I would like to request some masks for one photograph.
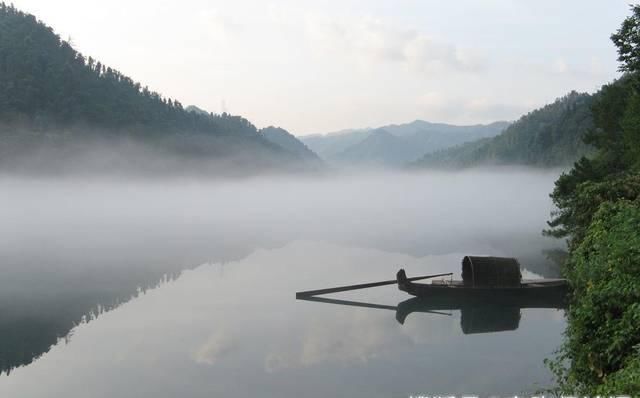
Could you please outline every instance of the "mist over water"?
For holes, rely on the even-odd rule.
[[[258,382],[255,391],[245,385],[247,394],[257,393],[263,384],[271,387],[270,397],[315,385],[317,396],[330,393],[318,385],[341,376],[326,368],[319,372],[315,364],[348,366],[362,384],[371,379],[360,368],[392,354],[400,340],[403,358],[424,342],[443,365],[437,371],[444,384],[438,384],[444,394],[457,380],[442,376],[457,365],[450,346],[466,342],[459,331],[451,342],[443,330],[459,329],[460,315],[399,325],[392,315],[326,308],[316,303],[295,303],[294,291],[392,278],[401,265],[412,275],[452,271],[458,276],[461,256],[469,254],[519,257],[527,276],[555,276],[556,270],[546,251],[563,247],[563,242],[541,236],[552,207],[548,195],[560,171],[488,169],[458,172],[368,173],[296,177],[263,177],[235,180],[180,178],[147,180],[71,177],[62,179],[2,177],[0,188],[0,366],[12,374],[0,376],[0,390],[10,394],[30,391],[26,396],[45,396],[49,385],[66,392],[72,385],[62,374],[79,371],[89,360],[86,375],[103,372],[113,378],[123,365],[146,373],[147,381],[159,378],[152,357],[163,356],[165,365],[158,372],[176,372],[184,380],[194,377],[193,395],[212,391],[206,379],[199,379],[202,369],[167,364],[182,357],[181,349],[191,358],[190,366],[204,366],[222,380],[230,380],[225,393],[234,392],[240,381],[231,378],[229,368],[251,372]],[[541,360],[555,348],[563,323],[559,314],[528,310],[520,323],[530,326],[535,319],[553,320],[551,329],[541,331],[532,325],[506,339],[514,346],[542,335],[546,349],[531,356],[533,364],[521,365],[512,383],[501,383],[496,375],[486,375],[490,381],[469,382],[465,387],[482,386],[483,391],[512,391],[534,373],[536,380],[547,377]],[[371,292],[360,291],[346,296],[394,304],[408,297],[393,287]],[[124,315],[98,318],[89,333],[84,326],[73,329],[85,316],[107,310]],[[146,359],[118,359],[111,367],[103,361],[119,346]],[[491,337],[491,344],[466,359],[481,367],[492,344],[499,348],[503,338]],[[119,309],[118,305],[167,280],[153,291],[160,301],[141,296]],[[140,351],[136,342],[145,337],[144,327],[160,333]],[[118,395],[124,392],[94,380],[96,390]],[[290,385],[299,367],[308,371],[301,386]],[[248,346],[239,356],[225,352],[228,341],[233,347]],[[159,384],[149,390],[152,396],[171,396]],[[303,341],[303,348],[286,345],[291,333]],[[422,379],[405,374],[407,386],[418,388]],[[373,392],[351,385],[346,388],[356,396]],[[391,375],[376,375],[397,393]],[[45,381],[37,388],[25,388],[34,377]],[[397,364],[386,364],[375,372],[404,368]],[[121,386],[133,388],[142,381],[133,378]],[[517,358],[508,356],[490,360],[511,363]],[[256,369],[251,366],[267,358],[268,366]],[[69,344],[57,341],[73,331]],[[345,322],[350,329],[348,340],[338,331],[345,330]],[[86,351],[91,342],[104,347]],[[414,367],[429,362],[406,361]],[[374,338],[363,347],[361,339]],[[267,334],[255,332],[267,327]],[[335,350],[336,344],[349,347]]]
[[[433,172],[417,174],[387,173],[298,178],[281,177],[232,180],[180,179],[147,181],[143,180],[76,179],[48,180],[3,178],[0,182],[0,215],[3,221],[0,228],[2,250],[32,250],[35,242],[40,246],[55,248],[67,245],[68,249],[123,244],[132,249],[156,239],[163,242],[156,250],[183,245],[205,245],[220,241],[255,240],[267,244],[301,239],[327,241],[418,254],[444,253],[459,250],[483,253],[508,250],[504,241],[537,246],[559,244],[539,237],[552,208],[548,196],[558,175],[557,171],[507,170],[494,169],[458,172]]]

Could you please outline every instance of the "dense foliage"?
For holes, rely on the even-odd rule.
[[[118,71],[104,65],[90,57],[86,58],[53,32],[51,28],[40,22],[32,16],[0,2],[0,117],[4,120],[25,117],[43,127],[52,123],[65,124],[81,122],[100,127],[117,128],[135,126],[137,131],[145,129],[155,132],[185,130],[232,134],[236,133],[257,134],[256,129],[245,119],[228,115],[205,115],[185,111],[178,101],[165,98],[129,78]]]
[[[450,149],[427,155],[415,163],[415,167],[449,167],[454,168],[501,164],[549,167],[567,165],[589,152],[591,147],[583,141],[584,134],[593,127],[593,119],[590,107],[595,98],[591,95],[572,92],[552,103],[529,113],[511,125],[501,134],[495,137],[469,143]]]
[[[306,170],[310,167],[300,155],[269,141],[246,119],[224,113],[217,115],[190,107],[186,109],[176,100],[166,98],[117,71],[90,57],[86,57],[76,51],[49,27],[31,15],[20,11],[11,5],[0,2],[0,171],[51,173],[78,171],[153,172],[194,171],[207,174],[252,173],[269,169]]]
[[[617,82],[604,86],[593,105],[594,128],[584,139],[597,150],[593,157],[580,159],[572,170],[560,177],[551,196],[558,209],[550,223],[549,234],[568,237],[570,252],[564,271],[572,286],[571,304],[568,313],[567,339],[557,360],[551,364],[558,377],[562,392],[586,394],[637,394],[640,390],[640,108],[639,78],[640,56],[640,6],[633,6],[633,13],[612,38],[619,50],[621,65],[620,70],[628,73]]]
[[[555,369],[560,377],[560,388],[566,392],[590,395],[599,394],[626,394],[640,391],[640,361],[640,275],[637,271],[640,255],[640,203],[636,201],[619,200],[604,202],[597,210],[579,245],[573,250],[565,273],[572,286],[573,299],[568,314],[570,320],[566,334],[567,338],[562,354],[562,359],[570,359],[571,367],[565,369],[556,365]]]

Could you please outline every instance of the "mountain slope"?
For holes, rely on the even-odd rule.
[[[497,122],[487,125],[459,126],[417,120],[410,123],[384,126],[378,129],[350,130],[350,131],[303,137],[302,141],[327,161],[352,166],[389,166],[393,165],[397,166],[415,161],[425,154],[483,138],[497,135],[508,126],[509,122]],[[367,140],[375,132],[381,130],[397,139],[379,137],[373,140]],[[385,151],[394,151],[386,155]],[[372,148],[377,144],[379,148]]]
[[[361,142],[369,135],[371,129],[363,129],[361,130],[346,130],[338,132],[330,133],[324,135],[320,134],[309,135],[301,137],[300,140],[308,147],[322,158],[326,160],[334,157],[348,148]]]
[[[161,171],[174,167],[188,167],[215,173],[272,169],[295,168],[299,158],[264,139],[250,122],[240,116],[204,114],[185,110],[178,101],[165,98],[119,72],[77,52],[36,17],[0,2],[0,155],[0,169],[53,171],[57,166],[61,171],[73,168],[107,170],[127,165],[151,169],[167,160]],[[126,148],[140,150],[150,157],[155,154],[157,159],[145,158],[145,162],[137,161],[134,150],[127,154]],[[195,161],[211,163],[210,167],[200,167]],[[98,150],[101,154],[89,156],[88,150]],[[79,158],[84,162],[94,162],[86,166],[78,164]],[[48,167],[47,161],[53,162],[56,167]]]
[[[306,145],[284,129],[276,127],[270,126],[259,130],[259,133],[268,141],[298,156],[306,161],[321,164],[322,162],[318,155],[309,149]]]
[[[412,167],[450,167],[454,168],[501,164],[539,166],[550,167],[568,165],[590,151],[590,147],[582,141],[585,133],[593,128],[593,121],[591,106],[594,96],[572,92],[553,103],[533,111],[522,117],[498,136],[469,143],[425,156],[414,163]]]
[[[331,158],[334,163],[363,166],[398,166],[404,164],[408,153],[412,153],[412,149],[409,143],[383,129],[377,129],[370,132],[364,140],[356,145],[351,146]]]

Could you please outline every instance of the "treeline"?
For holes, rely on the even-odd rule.
[[[118,129],[135,126],[136,131],[147,131],[156,133],[188,130],[224,134],[257,134],[255,127],[241,117],[226,115],[205,115],[185,111],[179,101],[166,98],[117,71],[90,57],[86,58],[75,50],[48,27],[33,16],[4,3],[0,3],[0,117],[4,120],[27,119],[40,128],[81,122],[100,127]]]
[[[576,162],[573,168],[558,179],[551,196],[558,209],[553,215],[547,235],[569,238],[569,258],[563,270],[572,287],[571,303],[568,313],[567,337],[558,358],[550,364],[558,377],[560,392],[575,395],[637,395],[640,388],[640,5],[632,6],[632,12],[612,38],[619,52],[620,70],[626,74],[616,82],[603,87],[592,105],[594,127],[585,137],[585,142],[595,148],[595,153]]]
[[[228,114],[215,114],[184,108],[179,101],[164,97],[99,61],[82,55],[44,23],[6,3],[0,2],[0,172],[46,173],[53,174],[79,171],[90,173],[105,171],[126,174],[130,172],[161,173],[246,174],[270,171],[306,171],[319,168],[318,164],[311,164],[298,154],[269,141],[246,119]]]
[[[496,165],[522,165],[540,167],[552,167],[569,165],[590,151],[590,146],[582,140],[585,132],[593,128],[593,120],[591,108],[595,96],[574,91],[557,100],[553,103],[528,113],[512,124],[501,135],[467,143],[453,148],[426,155],[421,159],[412,164],[412,167],[423,168],[461,168]]]

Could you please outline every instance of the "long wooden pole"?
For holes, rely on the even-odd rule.
[[[394,284],[397,283],[397,279],[354,285],[343,286],[330,288],[297,292],[296,293],[296,298],[301,298],[320,295],[354,290],[362,289],[381,286]],[[409,281],[414,281],[443,276],[448,276],[454,273],[441,273],[443,274],[438,274],[414,277],[406,279]]]
[[[327,298],[310,296],[308,297],[298,297],[297,299],[301,300],[324,303],[335,304],[339,305],[360,307],[378,309],[384,309],[389,310],[398,311],[398,306],[394,306],[384,305],[362,302],[344,300]],[[452,316],[452,314],[439,311],[423,310],[422,313],[429,313],[441,315]]]

